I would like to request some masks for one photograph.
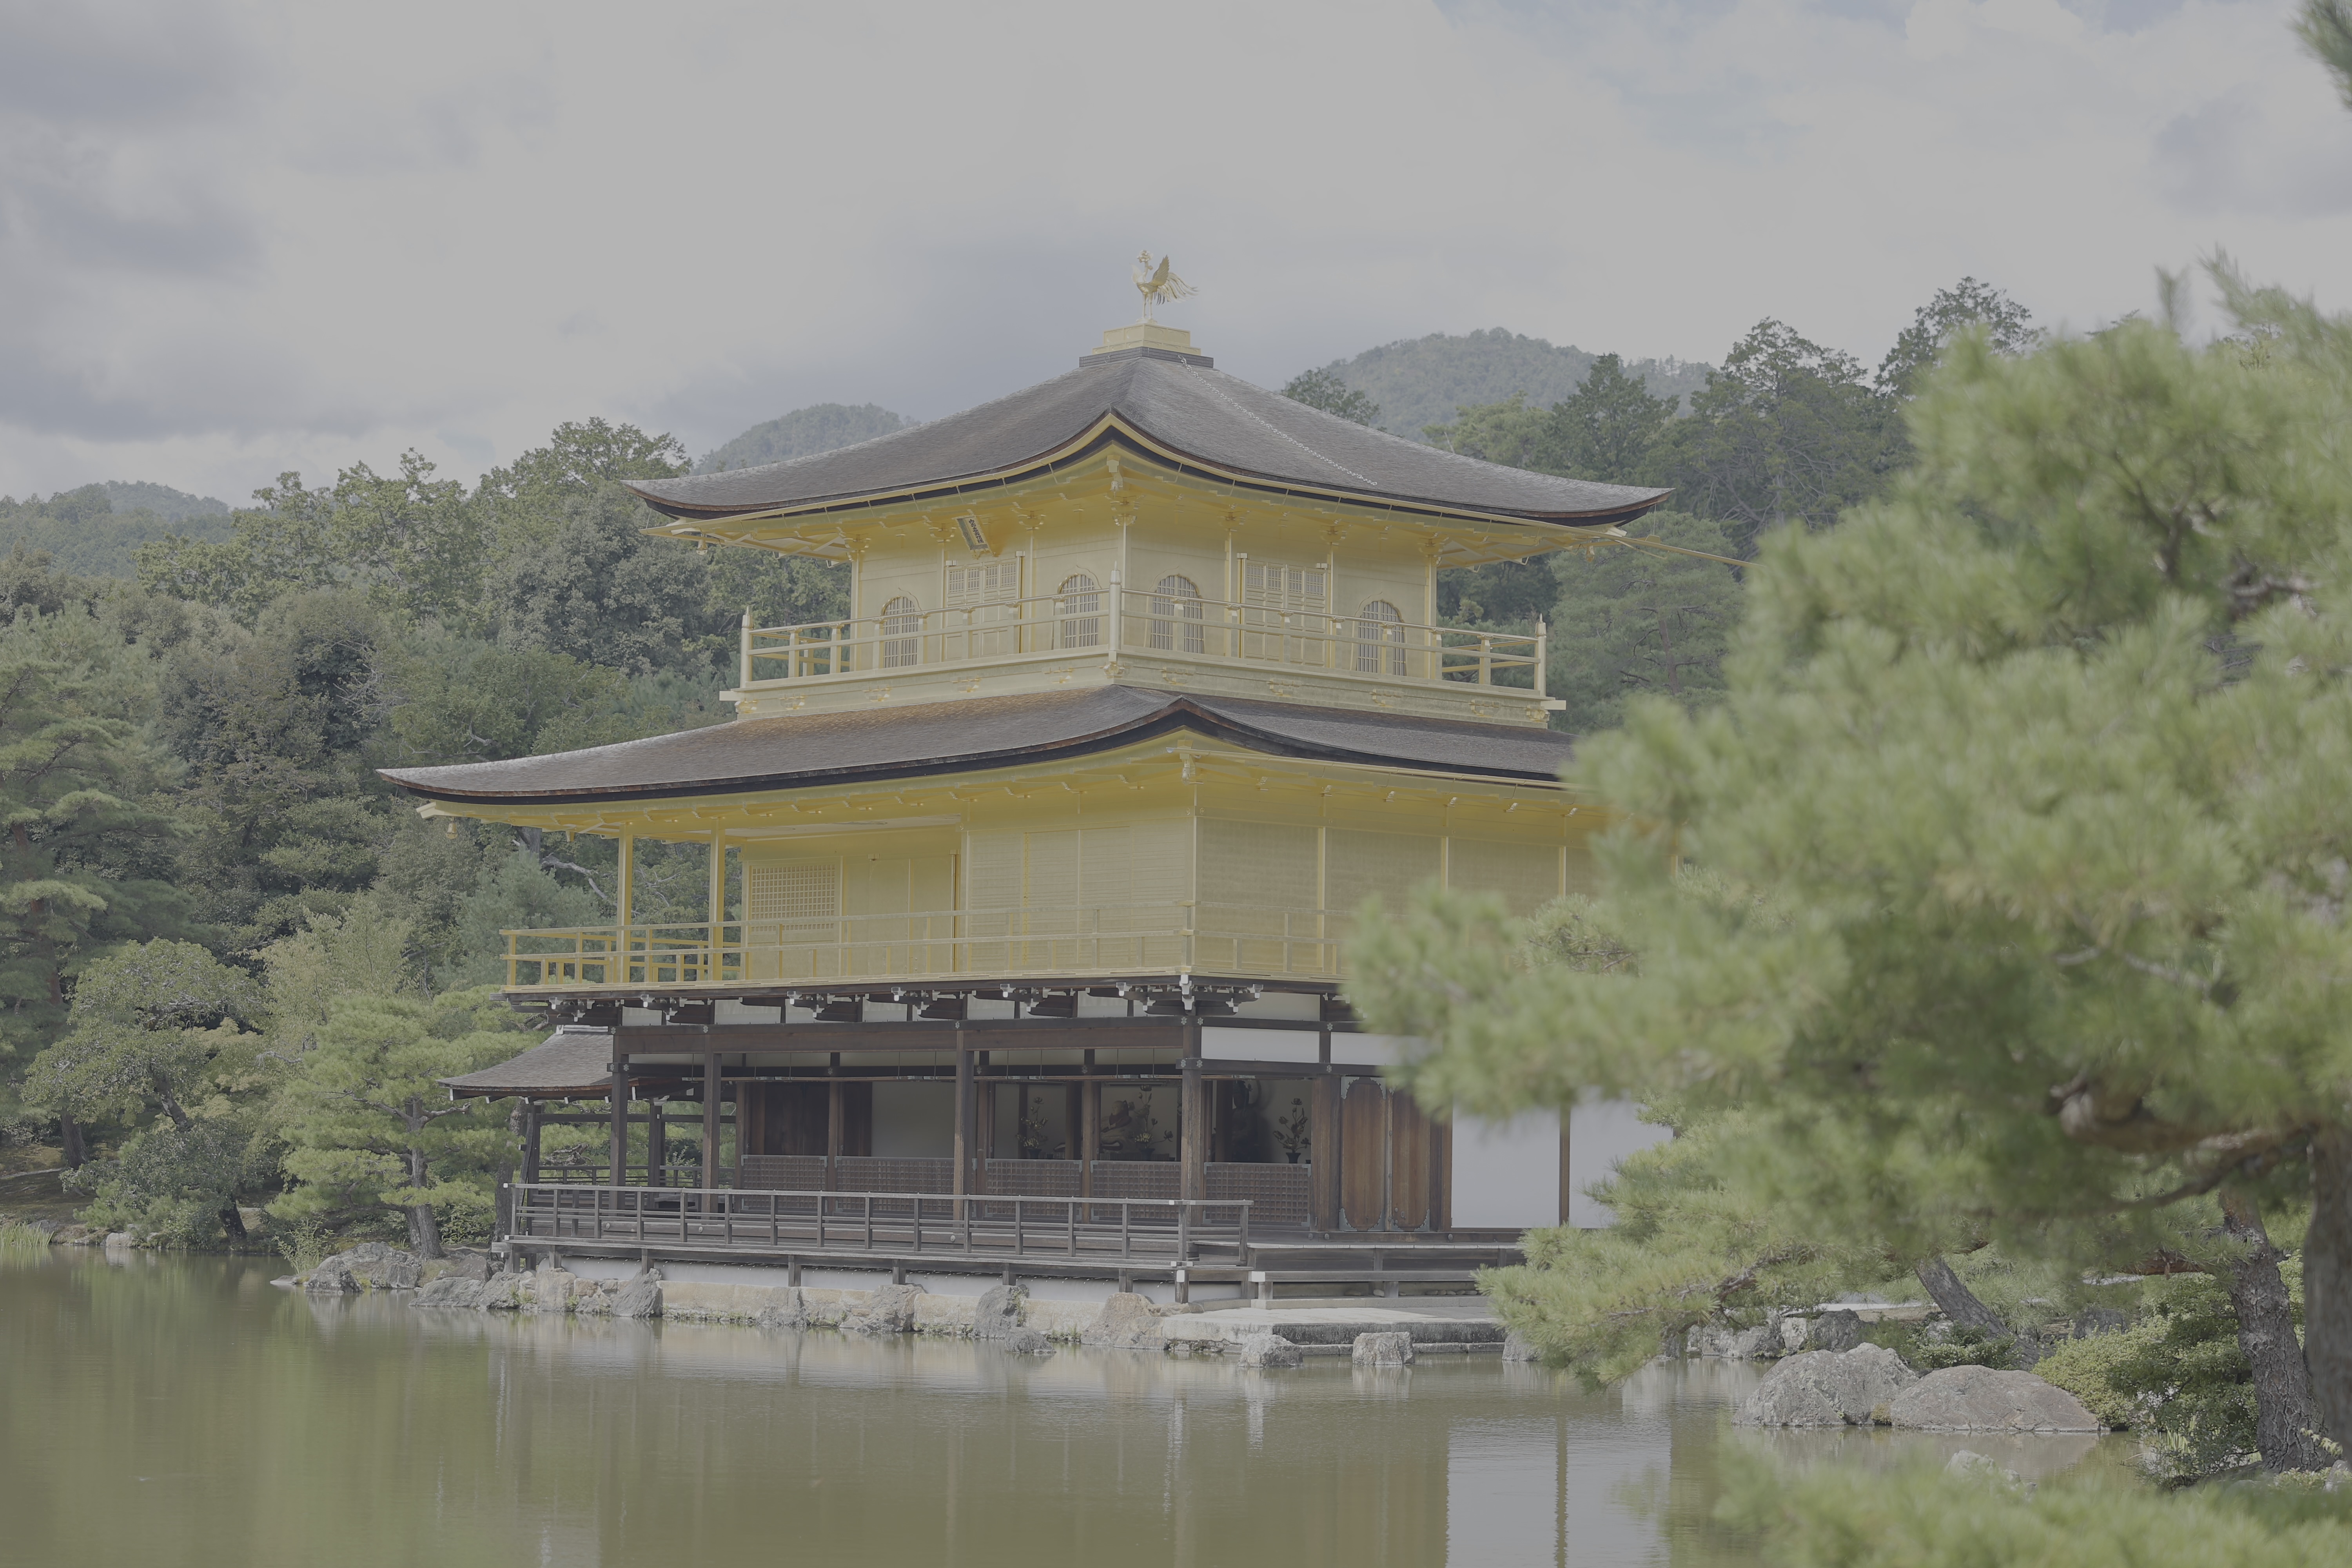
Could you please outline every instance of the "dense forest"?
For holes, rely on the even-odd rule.
[[[1541,407],[1568,397],[1581,384],[1601,356],[1572,345],[1560,345],[1497,328],[1462,334],[1437,334],[1391,342],[1322,367],[1318,374],[1363,394],[1381,411],[1370,423],[1397,435],[1422,440],[1425,426],[1452,419],[1457,408],[1500,402],[1517,393]],[[1681,405],[1705,385],[1708,366],[1668,358],[1637,360],[1622,367],[1652,393]]]
[[[2018,353],[2036,342],[2028,310],[1997,289],[1967,278],[1923,304],[1873,372],[1852,354],[1815,343],[1776,319],[1758,322],[1686,397],[1687,408],[1614,353],[1595,357],[1568,394],[1546,405],[1517,385],[1494,401],[1456,406],[1419,434],[1444,449],[1506,465],[1580,479],[1674,489],[1671,509],[1653,514],[1633,531],[1681,552],[1607,546],[1444,574],[1440,586],[1440,618],[1449,624],[1526,632],[1541,616],[1552,626],[1549,691],[1567,704],[1555,723],[1579,734],[1614,726],[1629,696],[1649,691],[1695,702],[1720,690],[1725,640],[1738,612],[1739,571],[1726,562],[1750,559],[1762,534],[1780,526],[1828,527],[1845,509],[1883,495],[1913,455],[1904,413],[1945,342],[1964,327],[1985,331],[1997,353]],[[1369,426],[1385,423],[1373,386],[1340,374],[1349,364],[1305,373],[1285,387],[1286,394]],[[1471,339],[1424,339],[1422,343],[1470,344]]]
[[[318,486],[289,472],[231,514],[157,487],[98,487],[9,507],[18,534],[0,577],[0,791],[15,829],[0,851],[0,1140],[55,1150],[99,1222],[197,1243],[245,1237],[251,1209],[268,1202],[271,1226],[392,1225],[419,1247],[480,1231],[503,1132],[492,1111],[439,1098],[432,1080],[516,1050],[520,1020],[496,1003],[501,928],[594,923],[611,913],[611,846],[463,823],[425,823],[374,775],[378,766],[504,759],[721,722],[742,607],[771,626],[840,614],[837,570],[743,552],[697,552],[644,534],[651,516],[620,481],[687,472],[687,453],[670,437],[590,418],[465,487],[411,452],[383,471],[361,461]],[[1874,374],[1769,321],[1745,337],[1680,408],[1614,356],[1596,357],[1567,395],[1540,406],[1517,388],[1423,432],[1449,449],[1557,474],[1676,487],[1681,506],[1640,531],[1697,554],[1615,547],[1446,575],[1445,613],[1473,626],[1555,625],[1552,683],[1572,730],[1607,726],[1629,692],[1655,689],[1697,703],[1718,691],[1738,567],[1767,528],[1827,525],[1843,507],[1880,492],[1908,455],[1901,412],[1918,374],[1955,327],[1979,321],[2005,346],[2024,341],[2024,310],[1968,282],[1937,296]],[[706,468],[807,453],[899,427],[887,410],[820,405],[756,428],[704,458]],[[640,919],[696,918],[703,894],[699,857],[647,854],[635,888]],[[1377,421],[1373,398],[1322,371],[1286,389],[1351,419]],[[68,552],[106,537],[113,554]]]

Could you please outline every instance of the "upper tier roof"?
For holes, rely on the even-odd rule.
[[[576,752],[503,761],[382,772],[385,779],[431,799],[497,805],[630,800],[878,782],[1087,755],[1182,729],[1270,754],[1503,779],[1553,781],[1570,758],[1570,737],[1542,730],[1110,686],[1081,690],[962,700],[923,706],[755,718]]]
[[[1086,457],[1108,442],[1125,445],[1224,479],[1433,510],[1591,527],[1627,521],[1663,501],[1671,491],[1558,478],[1461,457],[1349,422],[1222,373],[1192,356],[1132,350],[1088,356],[1073,372],[958,414],[829,452],[754,468],[629,486],[658,510],[676,518],[710,520],[789,509],[802,514],[868,504],[887,496],[918,499],[1004,481],[1047,465]]]

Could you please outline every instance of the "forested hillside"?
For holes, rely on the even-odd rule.
[[[0,552],[19,546],[29,552],[47,551],[61,570],[88,576],[127,577],[135,572],[137,549],[149,542],[174,534],[215,542],[229,536],[231,509],[226,503],[152,483],[109,481],[19,502],[0,496]]]
[[[840,606],[837,572],[745,551],[706,554],[643,533],[654,516],[617,481],[685,472],[685,453],[669,438],[590,419],[467,488],[410,453],[382,472],[361,462],[318,486],[286,473],[212,537],[164,536],[137,549],[135,579],[79,575],[40,552],[0,560],[0,796],[19,829],[0,858],[11,895],[0,902],[0,1136],[59,1142],[107,1218],[202,1240],[237,1231],[235,1211],[299,1179],[286,1211],[341,1221],[393,1207],[411,1223],[478,1220],[494,1137],[455,1145],[415,1202],[391,1204],[405,1155],[354,1152],[331,1129],[319,1072],[388,1071],[512,1050],[502,1009],[426,1000],[500,981],[501,927],[594,922],[611,914],[611,847],[422,819],[374,774],[380,765],[492,759],[616,741],[722,721],[744,606],[769,624],[824,617]],[[644,919],[699,905],[701,867],[651,858],[636,888]]]
[[[2030,311],[1994,288],[1967,278],[1925,304],[1873,371],[1853,354],[1811,342],[1779,320],[1764,320],[1727,350],[1722,367],[1676,366],[1700,378],[1685,401],[1612,353],[1587,359],[1571,389],[1551,402],[1517,384],[1482,403],[1469,401],[1422,433],[1440,447],[1484,460],[1578,479],[1674,489],[1671,509],[1654,513],[1633,531],[1673,550],[1605,546],[1445,574],[1440,579],[1439,616],[1446,623],[1526,632],[1542,616],[1553,627],[1548,686],[1566,704],[1554,723],[1573,733],[1613,727],[1630,696],[1652,691],[1693,704],[1722,690],[1721,659],[1738,604],[1738,568],[1707,556],[1748,559],[1764,531],[1783,526],[1829,527],[1846,509],[1882,495],[1913,455],[1904,411],[1953,332],[1979,329],[2005,354],[2031,347]],[[1354,367],[1402,364],[1429,344],[1428,365],[1566,365],[1575,352],[1496,332],[1401,344],[1296,378],[1284,393],[1347,418],[1395,427],[1395,414]]]
[[[1322,368],[1344,385],[1365,394],[1380,407],[1379,427],[1420,441],[1426,426],[1451,421],[1460,407],[1497,403],[1519,393],[1536,405],[1547,406],[1571,395],[1582,383],[1599,356],[1571,345],[1560,346],[1498,328],[1459,335],[1436,334],[1384,344]],[[1654,394],[1680,400],[1704,387],[1708,366],[1669,359],[1635,361],[1625,368]]]
[[[751,428],[706,455],[694,465],[694,472],[702,473],[763,465],[826,451],[890,433],[910,423],[900,416],[872,404],[854,406],[830,403],[806,406]]]

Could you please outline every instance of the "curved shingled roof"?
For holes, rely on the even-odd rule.
[[[1129,351],[1087,357],[1073,372],[952,416],[825,453],[765,466],[629,486],[657,510],[685,520],[711,520],[783,510],[814,513],[896,495],[921,497],[1003,482],[1036,468],[1087,456],[1112,442],[1224,478],[1276,489],[1297,487],[1389,503],[1585,527],[1622,523],[1660,504],[1671,491],[1563,479],[1465,458],[1352,423],[1216,371],[1197,357]],[[1165,451],[1137,447],[1138,437]]]
[[[1570,737],[1528,727],[1448,721],[1113,686],[907,707],[756,718],[572,752],[451,766],[381,771],[383,777],[422,796],[456,803],[547,803],[641,799],[879,782],[1090,754],[1184,729],[1263,753],[1517,780],[1553,781],[1570,758]]]

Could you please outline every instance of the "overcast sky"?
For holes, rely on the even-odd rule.
[[[698,454],[750,425],[814,401],[869,402],[929,418],[1055,374],[1136,309],[1126,265],[1139,247],[1169,251],[1201,295],[1162,312],[1225,369],[1264,384],[1395,338],[1496,326],[1593,350],[1712,360],[1764,315],[1874,363],[1916,304],[1966,273],[1998,283],[2050,322],[2092,325],[2152,301],[2152,273],[2226,247],[2254,276],[2352,306],[2352,120],[2288,34],[2289,0],[1686,0],[1431,4],[1426,0],[1192,0],[1186,5],[342,4],[0,0],[0,491],[21,496],[105,479],[152,479],[237,501],[286,468],[321,480],[358,458],[386,468],[410,446],[467,479],[594,413],[677,433]]]

